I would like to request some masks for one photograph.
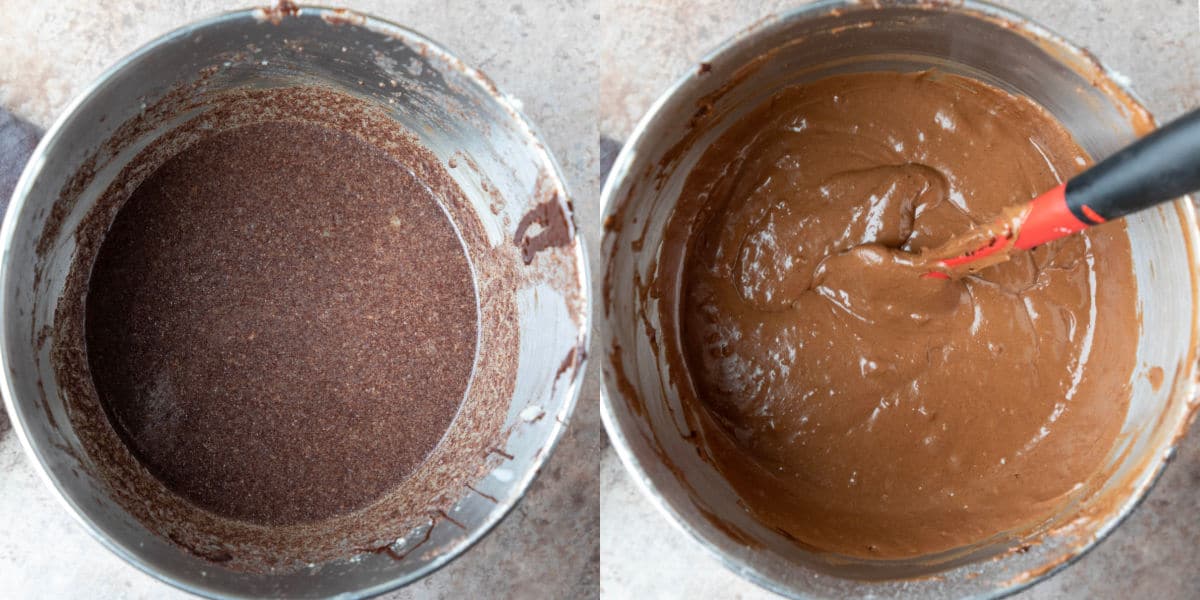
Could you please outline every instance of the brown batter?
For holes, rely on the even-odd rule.
[[[382,151],[342,131],[311,124],[274,122],[244,126],[209,137],[167,162],[134,192],[106,236],[91,277],[85,314],[88,358],[99,397],[114,427],[139,460],[170,489],[220,516],[273,525],[315,521],[363,507],[403,481],[441,439],[463,398],[471,372],[477,336],[476,292],[461,240],[429,190],[400,163]]]
[[[684,270],[680,341],[701,404],[711,418],[700,419],[709,455],[757,518],[810,548],[862,558],[912,557],[963,547],[1001,534],[1026,532],[1051,517],[1086,490],[1111,448],[1126,413],[1136,342],[1135,283],[1124,225],[1116,222],[1045,246],[959,280],[923,280],[913,257],[1041,193],[1082,169],[1089,159],[1062,127],[1035,104],[973,80],[930,72],[917,74],[867,73],[832,77],[782,91],[734,125],[706,153],[687,180],[681,204],[700,208],[675,215],[690,222],[691,240]]]

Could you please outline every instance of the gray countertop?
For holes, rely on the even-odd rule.
[[[597,222],[598,170],[595,79],[598,68],[593,36],[597,16],[586,2],[478,1],[400,2],[381,0],[355,0],[350,7],[411,27],[441,43],[469,64],[486,72],[503,91],[521,101],[525,113],[537,124],[562,167],[575,197],[578,223]],[[590,376],[569,430],[527,496],[493,533],[450,566],[387,598],[594,597],[598,586],[599,531],[597,461],[604,438],[598,415],[596,377]],[[188,0],[181,2],[98,0],[76,2],[0,0],[0,106],[37,127],[46,128],[77,92],[118,59],[165,32],[202,17],[267,1]],[[0,411],[0,558],[0,598],[156,598],[189,597],[135,570],[93,540],[58,504],[23,453],[5,415]],[[595,246],[598,227],[587,228],[587,244]]]
[[[766,14],[796,2],[705,0],[596,0],[477,2],[433,2],[360,0],[351,7],[413,27],[446,45],[470,64],[487,72],[506,92],[520,100],[562,164],[573,191],[578,221],[589,247],[593,275],[598,274],[598,199],[601,153],[612,154],[656,96],[716,43]],[[601,595],[607,598],[768,598],[774,596],[734,576],[671,525],[638,492],[608,445],[598,420],[597,360],[593,360],[570,430],[525,499],[495,532],[450,566],[389,598],[574,598]],[[70,3],[0,0],[0,105],[36,127],[46,127],[80,89],[114,61],[158,35],[194,19],[245,4],[210,0],[163,3],[111,0]],[[0,535],[0,596],[16,598],[163,598],[184,596],[130,567],[97,544],[62,510],[27,462],[4,416],[0,413],[0,513],[6,516]],[[1024,594],[1036,598],[1192,598],[1200,596],[1200,570],[1190,563],[1200,539],[1200,434],[1185,438],[1176,458],[1147,500],[1114,534],[1078,564]],[[1022,0],[1007,3],[1095,52],[1103,62],[1129,77],[1156,116],[1165,120],[1200,102],[1200,38],[1196,3],[1191,0],[1041,2]]]
[[[719,42],[769,13],[800,4],[794,1],[664,0],[652,3],[629,0],[604,0],[600,69],[602,149],[616,149],[657,96]],[[1192,561],[1200,540],[1200,433],[1195,432],[1184,440],[1175,459],[1148,498],[1117,531],[1073,567],[1017,596],[1023,598],[1137,598],[1180,599],[1200,597],[1200,569]],[[1135,90],[1159,119],[1164,121],[1200,104],[1200,17],[1195,0],[1062,0],[998,0],[1090,50],[1109,67],[1131,78]],[[601,468],[601,595],[606,598],[776,598],[725,569],[685,534],[676,529],[643,498],[611,449],[605,451]]]

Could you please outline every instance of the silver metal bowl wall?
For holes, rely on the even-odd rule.
[[[1131,511],[1158,475],[1190,420],[1196,397],[1194,350],[1197,342],[1196,225],[1192,204],[1187,198],[1129,219],[1141,317],[1137,364],[1162,366],[1168,384],[1157,390],[1135,372],[1130,410],[1108,464],[1113,474],[1100,490],[1047,526],[1050,532],[1025,552],[1012,552],[1019,542],[1006,538],[919,560],[879,561],[823,556],[805,550],[750,518],[720,474],[683,438],[678,393],[688,375],[669,372],[666,358],[656,349],[664,345],[657,299],[637,294],[634,283],[654,280],[664,228],[691,167],[728,125],[783,87],[829,75],[857,71],[934,69],[971,76],[1034,99],[1058,118],[1092,156],[1105,156],[1135,137],[1137,119],[1146,117],[1137,101],[1090,56],[1021,17],[986,4],[821,2],[768,19],[735,37],[703,59],[705,66],[682,78],[656,102],[619,155],[601,196],[608,226],[601,246],[606,268],[598,350],[605,360],[602,416],[615,448],[637,484],[671,521],[737,573],[771,590],[793,597],[903,597],[948,598],[1003,595],[1048,575],[1080,556]],[[730,536],[731,529],[754,538],[749,544]],[[705,126],[694,131],[690,124],[703,111]],[[1098,511],[1094,516],[1072,522],[1078,511]],[[657,274],[677,281],[677,273]]]
[[[302,8],[298,14],[271,14],[261,10],[232,13],[191,25],[154,41],[113,67],[75,101],[42,140],[18,184],[1,233],[0,287],[2,387],[14,427],[32,458],[69,510],[99,541],[139,568],[188,591],[214,597],[284,596],[288,597],[369,596],[409,583],[449,562],[486,534],[521,498],[567,426],[579,389],[590,328],[588,279],[581,238],[572,234],[569,244],[542,251],[527,265],[513,238],[521,218],[547,197],[571,220],[569,196],[557,166],[534,129],[490,81],[429,40],[409,30],[365,16],[330,9]],[[55,308],[76,248],[73,230],[124,165],[141,149],[179,122],[165,122],[114,149],[108,143],[119,126],[137,118],[172,90],[195,84],[202,72],[205,80],[193,90],[200,95],[233,88],[319,85],[363,98],[387,110],[442,162],[465,194],[493,249],[512,258],[503,273],[482,272],[472,258],[476,287],[510,288],[513,313],[495,317],[517,324],[519,344],[501,349],[517,366],[510,397],[496,399],[504,422],[497,439],[477,454],[483,476],[468,489],[453,491],[458,498],[447,510],[454,522],[441,519],[416,526],[394,557],[379,553],[326,563],[286,574],[255,574],[230,570],[192,555],[148,530],[112,499],[96,476],[66,413],[50,359],[50,344],[39,342],[34,332],[54,331]],[[40,253],[37,247],[53,210],[65,215],[64,225]],[[96,174],[83,190],[70,191],[68,182],[85,167]]]

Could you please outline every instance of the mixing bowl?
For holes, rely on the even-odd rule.
[[[558,166],[531,125],[488,79],[433,42],[408,29],[352,12],[281,4],[279,8],[234,12],[195,23],[155,40],[110,69],[77,98],[43,138],[18,183],[0,235],[0,313],[2,317],[0,384],[14,428],[38,468],[72,515],[113,552],[148,573],[190,592],[215,597],[366,597],[412,582],[454,559],[487,533],[520,500],[567,426],[578,393],[589,329],[589,293],[582,241],[575,234],[569,197]],[[235,567],[225,550],[176,544],[129,511],[138,499],[115,493],[107,458],[89,454],[74,401],[65,391],[53,352],[64,330],[57,313],[71,267],[89,227],[96,227],[94,207],[120,174],[131,187],[149,172],[130,167],[144,153],[180,147],[224,126],[217,99],[238,91],[301,86],[351,96],[374,107],[382,121],[362,125],[406,131],[435,158],[439,173],[416,173],[434,192],[465,243],[479,300],[480,335],[469,388],[455,419],[436,448],[398,490],[352,515],[278,536],[320,541],[288,549],[289,559],[260,572]],[[286,111],[254,105],[242,116],[250,120],[288,119]],[[315,105],[298,107],[332,121],[347,116]],[[378,531],[364,530],[371,523],[385,523]]]
[[[820,2],[763,20],[720,46],[660,97],[639,124],[616,161],[602,194],[606,229],[602,245],[605,267],[599,350],[604,356],[603,420],[617,452],[636,483],[668,519],[736,573],[778,593],[794,597],[991,597],[1013,592],[1060,569],[1091,547],[1134,509],[1168,461],[1196,406],[1197,281],[1197,228],[1192,202],[1186,198],[1128,218],[1141,318],[1131,402],[1117,441],[1101,468],[1107,479],[1034,531],[1015,532],[941,554],[906,560],[870,560],[812,552],[756,521],[695,443],[680,403],[680,390],[692,385],[687,373],[672,371],[667,356],[679,342],[668,338],[660,309],[679,288],[678,261],[660,261],[665,228],[690,169],[715,139],[742,115],[784,87],[844,72],[935,70],[973,77],[1038,102],[1057,118],[1092,156],[1104,157],[1153,127],[1153,120],[1115,74],[1104,69],[1093,57],[1025,18],[987,3],[897,2]],[[646,284],[667,281],[662,290]]]

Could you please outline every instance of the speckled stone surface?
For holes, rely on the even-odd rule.
[[[798,4],[794,1],[664,0],[601,0],[601,149],[606,154],[613,154],[654,99],[713,46],[765,15]],[[1200,538],[1200,432],[1194,432],[1181,443],[1177,457],[1144,503],[1104,542],[1075,565],[1021,594],[1020,598],[1200,599],[1200,569],[1193,561]],[[1050,2],[1038,0],[998,0],[1092,51],[1109,67],[1129,77],[1136,91],[1161,121],[1200,104],[1200,18],[1195,0],[1077,0]],[[601,469],[601,597],[606,598],[764,599],[777,597],[730,573],[654,509],[635,486],[611,448],[604,453]]]
[[[562,167],[575,197],[576,214],[591,248],[597,243],[598,184],[596,24],[599,18],[589,0],[554,2],[515,0],[501,2],[453,1],[434,2],[362,0],[346,6],[412,27],[443,44],[469,64],[485,71],[505,92],[522,102],[526,114],[537,124]],[[386,597],[398,599],[463,598],[589,598],[597,595],[599,570],[598,457],[605,441],[598,415],[594,360],[571,427],[525,498],[497,529],[469,552],[434,575]],[[148,41],[189,21],[248,4],[215,0],[168,2],[109,0],[67,2],[0,0],[0,106],[36,127],[46,128],[74,96],[109,65]],[[94,541],[58,504],[22,452],[5,416],[0,412],[0,560],[0,598],[25,599],[94,598],[189,598],[129,566]],[[0,160],[7,160],[9,148],[0,148]],[[599,270],[593,253],[592,273]]]
[[[796,4],[782,1],[672,0],[594,0],[418,3],[414,1],[363,0],[351,6],[410,26],[443,43],[469,63],[486,71],[506,92],[521,100],[560,161],[574,193],[578,220],[588,244],[593,275],[598,274],[598,194],[601,153],[611,157],[649,104],[708,48],[767,13]],[[571,429],[525,499],[494,533],[450,566],[389,598],[577,598],[601,595],[607,598],[768,598],[773,596],[733,575],[672,526],[639,494],[607,444],[597,420],[597,361],[593,361]],[[0,105],[35,126],[46,127],[74,95],[111,63],[154,37],[191,20],[243,4],[209,0],[157,3],[146,1],[100,0],[78,3],[0,0]],[[110,555],[66,515],[27,462],[4,416],[0,414],[0,514],[7,516],[0,532],[0,598],[158,598],[185,597]],[[1063,573],[1025,593],[1029,598],[1200,598],[1200,570],[1193,561],[1200,534],[1200,434],[1185,439],[1174,462],[1145,503],[1100,547]],[[1126,75],[1157,116],[1167,119],[1200,102],[1200,37],[1196,2],[1189,0],[1043,2],[1022,0],[1008,3],[1096,53],[1105,63]]]

